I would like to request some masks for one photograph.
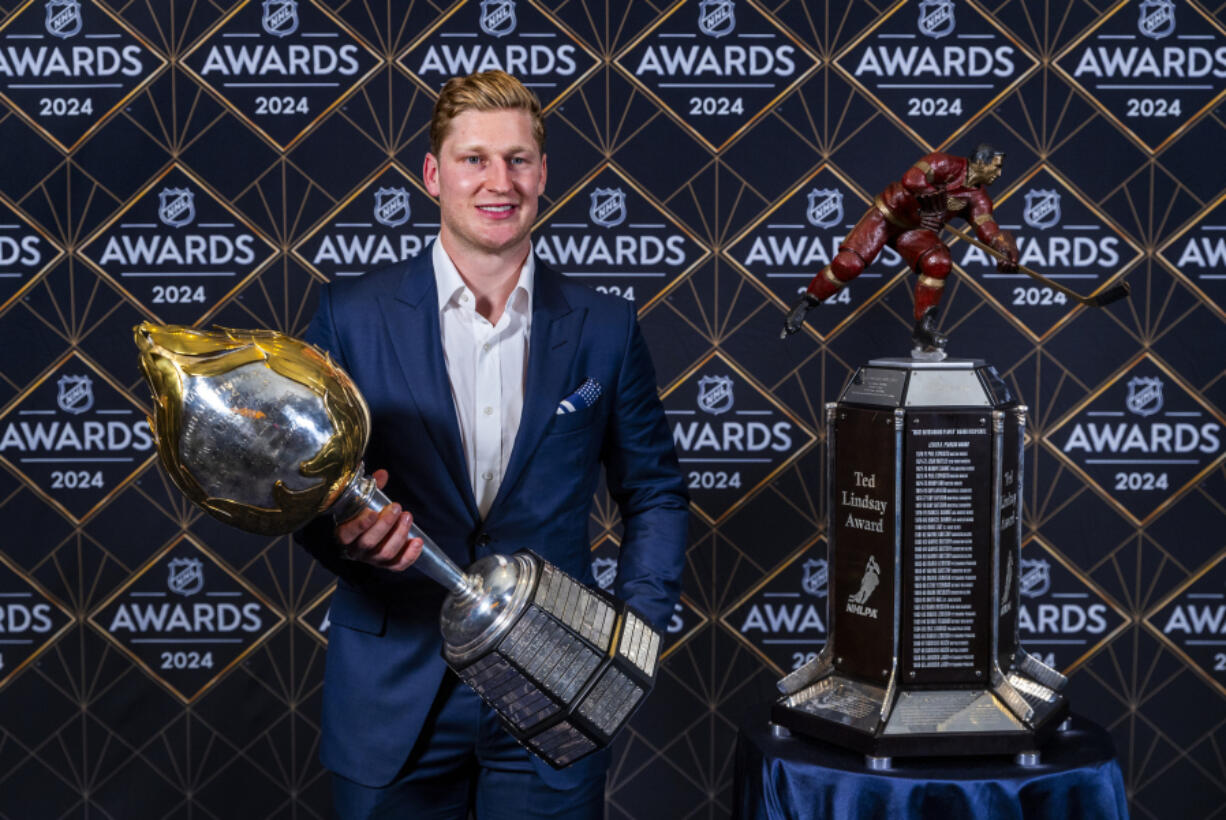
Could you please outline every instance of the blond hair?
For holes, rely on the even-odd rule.
[[[506,109],[526,110],[532,121],[532,132],[539,150],[544,151],[545,131],[539,98],[515,77],[501,70],[492,70],[463,77],[452,77],[444,86],[435,104],[429,128],[430,151],[437,156],[450,128],[452,120],[463,112],[471,110],[485,112]]]

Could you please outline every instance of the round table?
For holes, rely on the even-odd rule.
[[[894,758],[888,770],[869,770],[865,755],[804,736],[777,736],[765,719],[741,728],[737,744],[733,815],[744,820],[777,820],[829,818],[868,818],[954,820],[986,818],[993,820],[1096,818],[1115,820],[1128,818],[1126,793],[1111,739],[1104,729],[1086,719],[1074,715],[1068,730],[1058,733],[1041,751],[1037,766],[1019,767],[1012,757]]]

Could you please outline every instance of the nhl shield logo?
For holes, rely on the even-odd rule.
[[[374,217],[377,222],[388,227],[397,227],[409,221],[411,214],[408,189],[401,187],[381,187],[375,193]]]
[[[1164,38],[1173,33],[1175,29],[1175,7],[1172,0],[1143,0],[1139,9],[1138,29],[1142,35],[1155,39]]]
[[[82,27],[81,7],[78,0],[47,0],[45,8],[46,13],[45,26],[47,32],[53,36],[61,38],[67,38],[79,33]]]
[[[836,189],[812,189],[808,194],[808,202],[806,212],[806,216],[810,224],[818,228],[829,228],[838,225],[843,219],[843,193]]]
[[[77,415],[84,413],[91,409],[94,404],[94,397],[91,378],[86,375],[62,375],[57,382],[58,389],[57,400],[58,406],[65,412]]]
[[[702,376],[698,384],[699,391],[697,401],[699,409],[714,415],[719,415],[731,409],[734,403],[733,382],[729,376]]]
[[[264,0],[263,7],[262,27],[268,34],[278,37],[284,37],[295,33],[299,26],[298,5],[297,0]]]
[[[1144,417],[1153,415],[1163,408],[1163,383],[1158,377],[1133,377],[1127,384],[1128,391],[1125,402],[1128,410],[1133,413]]]
[[[194,200],[194,192],[186,188],[166,188],[159,192],[159,206],[158,215],[160,220],[166,225],[172,227],[182,227],[191,223],[195,217]]]
[[[1030,189],[1025,195],[1025,203],[1023,217],[1026,224],[1031,227],[1040,230],[1048,229],[1058,224],[1061,215],[1060,204],[1060,193],[1053,189]]]
[[[941,38],[953,32],[955,28],[955,10],[953,0],[923,0],[919,6],[918,28],[921,33],[932,38]]]
[[[617,563],[616,559],[605,557],[597,557],[592,560],[591,567],[596,584],[603,590],[608,591],[612,591],[614,581],[616,576],[617,568]]]
[[[1037,559],[1031,560],[1023,558],[1020,563],[1021,569],[1019,584],[1019,591],[1022,596],[1029,598],[1034,598],[1044,595],[1050,588],[1051,579],[1050,574],[1050,565],[1048,561],[1043,559]]]
[[[625,192],[620,188],[598,188],[591,192],[590,196],[591,200],[589,214],[592,221],[598,225],[609,228],[620,225],[626,217]]]
[[[736,24],[734,0],[702,0],[699,4],[699,15],[698,24],[701,32],[712,37],[722,37],[732,32]]]
[[[515,0],[482,0],[479,24],[482,31],[488,35],[496,37],[502,37],[514,31],[517,24]]]
[[[827,594],[828,572],[828,562],[824,559],[810,559],[805,561],[802,567],[803,571],[802,586],[803,591],[814,596],[823,597]]]
[[[190,596],[201,590],[203,586],[203,568],[201,559],[191,558],[175,558],[168,563],[168,577],[167,584],[170,591],[185,596]]]

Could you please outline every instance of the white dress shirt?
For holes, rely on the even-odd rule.
[[[437,238],[432,244],[432,259],[437,288],[442,344],[474,499],[483,518],[487,514],[500,488],[520,422],[524,396],[535,265],[531,251],[521,268],[519,278],[496,325],[491,323],[476,310],[476,299]]]

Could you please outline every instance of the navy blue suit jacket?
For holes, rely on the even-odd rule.
[[[391,477],[384,492],[414,514],[416,523],[462,568],[481,556],[529,548],[574,577],[592,584],[587,522],[602,463],[611,495],[620,506],[624,528],[615,593],[659,627],[666,623],[679,596],[688,526],[688,501],[657,390],[653,367],[630,302],[598,293],[538,264],[536,268],[523,413],[504,479],[486,518],[481,518],[472,493],[441,343],[436,285],[430,252],[409,261],[322,288],[318,310],[304,338],[325,349],[351,375],[369,405],[373,425],[366,468],[387,468]],[[339,558],[330,517],[321,517],[298,536],[311,552],[340,577],[332,602],[323,704],[321,758],[327,768],[363,785],[383,786],[395,778],[413,746],[446,671],[437,617],[446,591],[414,569],[396,574]],[[608,765],[607,751],[556,772],[534,756],[538,771],[550,786],[566,787]],[[604,389],[593,407],[556,416],[557,404],[590,376]]]

